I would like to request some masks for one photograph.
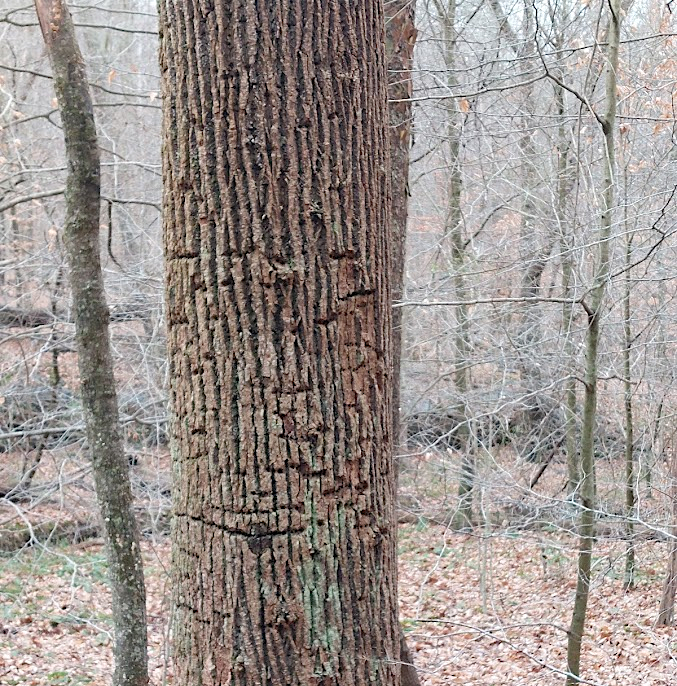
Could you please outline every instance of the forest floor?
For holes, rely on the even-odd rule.
[[[528,486],[538,465],[521,465],[507,453],[488,466],[479,465],[475,506],[481,521],[471,534],[453,532],[449,525],[455,504],[454,455],[417,456],[401,478],[399,545],[399,583],[402,623],[424,686],[453,684],[486,686],[563,685],[567,629],[574,597],[577,541],[574,531],[577,509],[562,499],[565,466],[554,462],[533,490]],[[59,542],[54,522],[83,525],[82,537],[91,535],[95,508],[93,486],[78,458],[50,455],[44,459],[34,482],[34,500],[16,505],[0,499],[0,542],[12,542],[13,532],[30,527],[40,543],[0,554],[0,686],[109,686],[112,672],[111,623],[105,558],[99,538],[74,543]],[[657,468],[651,488],[642,487],[639,513],[644,524],[636,544],[637,569],[635,589],[623,591],[624,523],[614,512],[622,512],[622,464],[598,463],[599,539],[595,546],[594,569],[582,661],[584,683],[600,686],[670,686],[677,683],[677,628],[655,628],[669,546],[657,528],[665,529],[671,522],[667,481]],[[146,569],[152,686],[173,684],[168,645],[170,619],[169,546],[166,530],[169,463],[164,449],[145,452],[132,471],[139,515],[145,534],[143,545]]]
[[[567,625],[573,599],[575,551],[567,536],[544,534],[474,536],[453,533],[443,526],[423,523],[400,525],[400,592],[402,621],[424,685],[475,684],[486,686],[563,684]],[[0,683],[4,686],[109,685],[111,675],[111,621],[106,582],[106,565],[101,543],[93,540],[74,545],[29,548],[0,559]],[[587,684],[665,686],[677,683],[677,629],[654,627],[663,578],[665,543],[645,542],[637,546],[638,570],[636,589],[624,593],[621,576],[623,548],[617,543],[600,541],[596,549],[595,572],[584,646],[583,675]],[[169,618],[168,539],[159,537],[143,542],[149,599],[150,653],[153,686],[173,683],[167,647]]]

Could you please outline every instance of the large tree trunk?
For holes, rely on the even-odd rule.
[[[391,333],[389,273],[386,87],[383,5],[376,0],[321,2],[275,0],[171,2],[160,3],[164,111],[165,241],[174,464],[175,667],[177,683],[189,685],[346,686],[399,685],[399,642],[393,514],[394,478],[391,450]]]
[[[391,169],[391,204],[390,208],[391,236],[391,289],[394,303],[401,300],[404,293],[404,286],[409,189],[408,183],[411,142],[412,111],[411,100],[413,89],[412,77],[413,55],[417,32],[414,23],[415,9],[413,0],[390,0],[385,3],[386,25],[386,39],[388,66],[389,125]],[[400,390],[403,325],[403,309],[397,306],[393,311],[393,341],[392,346],[393,382],[392,414],[393,418],[393,439],[396,472],[399,472],[401,456],[404,446],[400,418]],[[400,629],[401,677],[402,686],[421,686],[402,628]]]
[[[68,165],[64,243],[67,256],[74,307],[82,398],[97,495],[103,521],[109,565],[115,633],[115,686],[144,686],[148,683],[145,597],[144,580],[137,527],[133,512],[128,465],[119,428],[117,400],[108,327],[109,317],[105,296],[100,258],[99,227],[100,193],[100,159],[92,106],[84,63],[76,40],[71,16],[63,0],[35,0],[41,28],[53,70],[54,86],[62,120]]]

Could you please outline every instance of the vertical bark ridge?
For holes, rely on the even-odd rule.
[[[390,415],[390,296],[386,273],[389,262],[386,234],[388,194],[382,15],[375,2],[301,0],[255,1],[164,0],[161,4],[161,50],[165,103],[165,204],[168,312],[175,446],[176,661],[180,683],[223,684],[396,684],[398,648]]]

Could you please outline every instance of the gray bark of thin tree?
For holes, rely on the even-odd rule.
[[[546,417],[546,406],[538,398],[545,394],[544,388],[547,384],[539,351],[544,339],[542,307],[536,300],[542,295],[542,280],[553,249],[557,242],[557,230],[560,224],[557,205],[552,216],[543,197],[542,174],[539,170],[539,149],[536,143],[538,128],[534,84],[522,86],[521,120],[518,147],[520,158],[521,196],[522,200],[519,245],[520,259],[523,269],[520,280],[519,295],[523,300],[516,337],[517,367],[520,373],[524,393],[529,398],[525,418],[527,427],[536,437]],[[513,29],[500,0],[490,0],[490,4],[498,22],[500,33],[504,35],[511,50],[526,70],[534,69],[537,62],[537,19],[535,6],[531,0],[525,0],[523,4],[523,27],[519,33]],[[530,459],[537,459],[542,449],[539,438],[531,449]],[[555,100],[558,107],[562,100],[562,94],[555,91]],[[558,186],[563,180],[559,175],[562,170],[558,162]],[[560,161],[566,161],[566,155],[560,155]],[[557,33],[553,30],[553,38],[557,41]]]
[[[173,430],[174,497],[175,665],[177,683],[184,685],[349,686],[398,686],[400,675],[391,400],[392,385],[387,116],[383,10],[381,1],[235,0],[164,0],[160,4],[161,66],[163,72],[166,288]]]
[[[628,182],[627,166],[624,171],[625,196],[623,204],[625,216],[624,227],[626,248],[625,253],[625,264],[623,306],[623,322],[624,334],[623,357],[625,428],[625,460],[626,530],[627,545],[625,563],[624,589],[628,590],[634,588],[635,578],[635,528],[634,521],[637,515],[636,508],[637,501],[635,486],[636,477],[635,470],[633,402],[632,359],[634,340],[632,328],[631,288],[632,284],[631,278],[633,233],[628,230],[627,214],[628,202],[627,186]]]
[[[466,277],[466,257],[461,202],[463,183],[461,172],[461,134],[463,123],[463,116],[456,98],[449,98],[447,105],[447,146],[448,153],[447,206],[441,248],[449,256],[443,267],[451,272],[454,296],[459,303],[455,308],[455,326],[454,330],[455,362],[454,383],[459,400],[458,407],[459,415],[464,419],[456,429],[462,452],[459,474],[458,497],[459,503],[451,524],[457,530],[471,528],[473,524],[473,493],[475,477],[475,459],[474,448],[470,439],[470,419],[466,407],[466,399],[470,383],[470,366],[468,362],[471,350],[470,337],[470,321],[468,307],[463,301],[467,298]],[[457,42],[457,0],[434,0],[442,30],[442,50],[447,82],[450,92],[457,90],[456,62]]]
[[[560,246],[562,257],[562,274],[563,296],[565,300],[571,298],[573,292],[574,264],[573,252],[574,244],[572,230],[567,219],[566,207],[573,180],[570,159],[570,149],[569,134],[566,124],[564,89],[558,84],[554,87],[557,112],[560,123],[558,127],[557,142],[557,198],[555,208],[555,217],[559,228]],[[566,380],[564,389],[565,443],[567,459],[567,495],[572,500],[576,499],[580,478],[577,432],[577,380],[571,373]],[[574,327],[573,306],[572,302],[564,302],[562,315],[563,319],[564,353],[571,366],[575,365],[576,353],[573,339]],[[556,43],[558,49],[563,44],[561,33]]]
[[[99,226],[100,198],[100,168],[99,151],[92,105],[84,62],[78,45],[69,11],[63,0],[34,0],[53,72],[53,81],[62,121],[68,166],[66,189],[66,212],[63,239],[73,300],[82,399],[97,496],[103,522],[109,568],[115,636],[115,661],[114,686],[145,686],[148,682],[145,593],[142,563],[137,526],[133,511],[128,465],[119,428],[117,400],[108,326],[109,316],[105,296],[100,257]]]
[[[672,455],[670,469],[671,483],[670,494],[672,498],[672,509],[673,523],[671,529],[672,537],[669,542],[668,566],[662,592],[656,626],[672,626],[675,618],[675,598],[677,591],[677,455]]]

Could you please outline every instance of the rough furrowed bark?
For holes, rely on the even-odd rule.
[[[68,164],[64,240],[73,299],[82,397],[96,489],[103,522],[109,565],[115,635],[115,686],[144,686],[148,683],[146,637],[145,591],[137,527],[133,512],[128,466],[119,429],[117,401],[108,328],[109,318],[104,291],[99,242],[100,166],[97,136],[85,67],[77,42],[68,8],[62,0],[34,0],[53,72],[54,86],[62,120]]]
[[[391,441],[391,339],[389,269],[384,19],[379,2],[284,0],[164,1],[160,5],[164,109],[165,241],[174,464],[175,667],[177,684],[286,686],[399,684],[399,662]]]

